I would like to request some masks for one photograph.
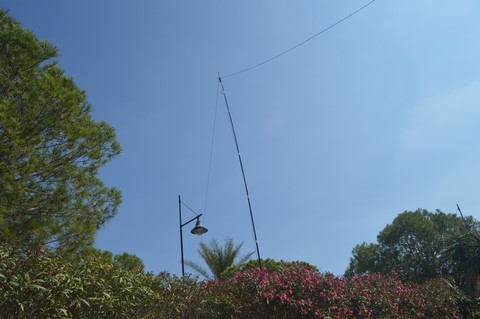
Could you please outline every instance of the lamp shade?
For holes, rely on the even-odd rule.
[[[195,227],[194,227],[191,231],[192,234],[201,235],[207,232],[208,230],[208,229],[204,227],[201,223],[199,219],[197,219]]]

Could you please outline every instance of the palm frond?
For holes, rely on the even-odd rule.
[[[188,260],[186,262],[185,260],[185,265],[186,265],[196,272],[201,275],[207,279],[211,280],[212,279],[209,271],[202,267],[198,264],[192,261]]]
[[[201,242],[197,251],[209,270],[208,272],[206,268],[204,268],[193,262],[189,261],[185,262],[188,266],[201,275],[208,279],[219,279],[224,271],[229,267],[235,264],[241,264],[246,262],[252,256],[254,252],[241,256],[239,256],[243,243],[235,245],[233,238],[226,238],[224,242],[223,247],[216,239],[212,239],[208,244]]]

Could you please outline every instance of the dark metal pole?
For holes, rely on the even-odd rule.
[[[257,255],[259,267],[262,268],[261,257],[260,258],[259,248],[256,231],[255,226],[252,209],[245,174],[241,157],[238,143],[234,127],[233,121],[230,110],[226,95],[224,91],[224,87],[220,75],[217,75],[222,88],[222,94],[223,94],[227,110],[234,138],[238,156],[239,160],[245,188],[248,204],[251,220],[255,241]]]
[[[458,204],[456,204],[458,212],[459,212],[461,217],[462,217],[463,220],[464,218],[464,217],[460,208]]]
[[[184,261],[183,242],[183,235],[182,231],[183,225],[182,225],[181,206],[181,198],[179,194],[178,199],[179,203],[179,207],[180,231],[180,236],[181,250],[181,254],[182,272],[182,279],[185,275],[184,270]]]
[[[199,214],[193,218],[184,223],[182,223],[181,207],[182,205],[181,197],[179,194],[178,199],[179,207],[180,235],[181,253],[182,273],[182,278],[185,277],[184,264],[184,260],[183,239],[183,227],[195,220],[199,221],[199,218],[204,214]],[[203,230],[203,231],[199,233],[197,232],[193,232],[193,231],[198,228],[196,226],[192,231],[192,233],[199,235],[200,235],[208,231],[205,227],[201,226],[201,230]]]

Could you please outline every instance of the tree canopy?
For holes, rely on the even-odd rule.
[[[24,28],[4,11],[0,11],[0,242],[14,242],[26,247],[41,246],[57,250],[70,251],[92,246],[95,232],[116,214],[121,198],[119,191],[106,186],[98,177],[98,169],[121,152],[113,128],[104,122],[95,122],[91,117],[91,106],[87,101],[85,92],[78,88],[56,63],[57,49],[47,42],[38,40],[34,34]]]
[[[398,215],[391,224],[387,225],[377,236],[377,243],[363,243],[355,247],[345,275],[364,273],[397,271],[401,277],[406,280],[422,281],[444,275],[453,274],[453,262],[448,253],[448,248],[455,233],[467,230],[467,225],[473,225],[478,228],[478,224],[472,217],[462,218],[454,214],[447,214],[438,210],[433,213],[423,209],[419,209],[415,211],[406,211]]]
[[[126,270],[135,270],[133,269],[139,270],[143,272],[145,267],[144,266],[143,262],[138,256],[124,252],[124,253],[116,255],[115,255],[113,259],[114,263]]]
[[[74,260],[79,260],[91,258],[96,259],[101,261],[101,262],[114,264],[126,270],[138,270],[144,273],[144,265],[142,260],[137,256],[126,252],[119,254],[114,255],[111,251],[106,250],[102,250],[95,248],[91,247],[83,250],[81,254],[77,254],[74,256]]]

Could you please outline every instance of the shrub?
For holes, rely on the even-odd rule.
[[[459,318],[458,296],[445,282],[437,281],[433,283],[426,283],[425,286],[411,283],[403,283],[394,272],[388,275],[371,274],[349,277],[336,277],[328,273],[323,274],[313,269],[291,266],[279,271],[270,271],[266,269],[258,269],[237,273],[232,280],[233,284],[242,287],[244,291],[257,294],[260,306],[259,313],[267,312],[266,318],[382,318]]]
[[[152,288],[151,279],[140,271],[129,271],[111,263],[106,263],[96,258],[87,258],[76,262],[46,253],[24,253],[18,250],[0,246],[0,317],[5,318],[131,318],[148,317],[151,305],[157,302],[156,294]]]
[[[129,270],[103,258],[93,255],[75,261],[41,251],[26,253],[21,250],[0,246],[0,318],[146,318],[221,319],[326,318],[355,319],[378,318],[479,318],[479,306],[477,301],[466,296],[443,280],[438,279],[419,284],[402,282],[394,272],[387,275],[370,274],[347,277],[337,277],[328,273],[321,273],[314,267],[301,262],[285,263],[273,269],[248,268],[225,280],[201,281],[192,277],[180,278],[163,272],[157,275],[143,273],[137,269]]]

